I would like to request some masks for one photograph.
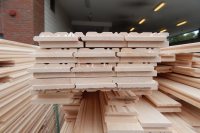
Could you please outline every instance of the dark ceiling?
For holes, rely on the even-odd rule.
[[[93,30],[98,31],[106,31],[119,32],[123,31],[128,32],[131,27],[135,27],[135,32],[142,32],[146,31],[153,32],[159,32],[162,28],[166,28],[171,35],[176,35],[185,32],[191,31],[200,28],[200,0],[162,0],[164,1],[158,0],[58,0],[63,6],[67,15],[68,15],[71,21],[74,31],[82,31],[84,32]],[[161,2],[166,2],[166,6],[158,12],[154,12],[153,8]],[[177,23],[183,20],[187,20],[188,22],[187,24],[176,28],[176,23]],[[143,18],[146,18],[146,22],[139,26],[138,21]]]

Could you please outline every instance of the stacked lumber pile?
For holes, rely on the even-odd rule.
[[[129,89],[149,93],[149,90],[157,90],[157,83],[153,79],[157,74],[154,68],[160,60],[159,53],[160,47],[168,46],[168,42],[166,38],[168,34],[160,33],[118,33],[115,34],[108,32],[103,33],[89,32],[85,35],[78,33],[73,34],[71,33],[51,33],[45,32],[33,38],[40,44],[40,50],[37,51],[35,55],[36,59],[36,64],[30,71],[34,73],[34,80],[32,81],[33,91],[40,93],[36,97],[35,99],[39,99],[42,92],[44,96],[44,92],[57,90],[64,91],[81,91],[88,90],[86,91],[108,90]]]
[[[56,131],[55,128],[55,118],[53,109],[51,105],[35,105],[31,103],[31,98],[32,96],[30,92],[31,86],[29,83],[32,77],[32,75],[26,70],[34,65],[34,59],[32,56],[33,52],[39,48],[36,46],[21,43],[5,40],[0,40],[0,132],[52,132]]]
[[[78,33],[73,34],[71,33],[43,33],[33,38],[40,44],[40,49],[35,53],[36,63],[34,67],[30,69],[34,76],[32,83],[34,95],[33,102],[45,104],[61,104],[65,114],[65,122],[61,131],[64,133],[68,132],[83,133],[91,133],[95,132],[100,133],[106,132],[110,133],[115,132],[170,132],[171,123],[163,115],[144,99],[138,100],[143,95],[148,95],[152,93],[152,91],[157,89],[157,83],[152,78],[158,74],[154,69],[157,63],[161,61],[159,53],[160,53],[160,48],[168,46],[168,42],[166,38],[168,34],[158,33],[115,33],[115,34],[107,32],[103,33],[89,32],[85,35]],[[143,109],[144,104],[148,109]],[[151,119],[156,116],[156,120]]]
[[[159,89],[174,96],[195,106],[199,108],[200,108],[200,69],[199,65],[200,59],[200,54],[197,52],[200,52],[200,44],[199,42],[197,43],[187,44],[175,46],[167,47],[169,48],[164,48],[162,49],[162,53],[171,54],[175,54],[177,59],[173,62],[169,62],[167,63],[165,62],[161,64],[172,66],[172,73],[168,73],[162,74],[160,76],[157,80],[159,83]]]
[[[117,92],[111,92],[107,91],[105,92],[99,91],[97,92],[84,92],[83,97],[79,105],[75,106],[67,105],[63,106],[64,110],[67,110],[68,113],[71,112],[64,124],[61,131],[63,133],[73,133],[71,132],[78,133],[102,133],[125,132],[123,133],[136,132],[150,132],[154,133],[159,132],[171,132],[171,122],[162,114],[144,99],[142,98],[138,101],[137,97],[129,95],[125,95],[122,97],[117,94],[123,95],[125,93],[123,92],[120,94],[121,91],[116,93]],[[71,117],[73,113],[75,117]]]

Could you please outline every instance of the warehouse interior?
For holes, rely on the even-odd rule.
[[[194,0],[82,0],[0,0],[0,133],[122,133],[200,133],[200,13],[200,0]]]
[[[119,32],[129,32],[132,27],[135,32],[159,32],[165,30],[170,33],[170,36],[174,36],[194,31],[196,31],[195,34],[197,34],[200,26],[200,15],[198,15],[200,2],[196,0],[193,0],[189,2],[187,0],[177,1],[171,0],[165,1],[165,6],[157,12],[153,10],[162,2],[159,0],[152,0],[154,1],[143,0],[137,1],[139,0],[109,0],[111,1],[103,0],[83,0],[73,1],[57,0],[50,5],[51,1],[45,1],[45,31],[56,31],[57,27],[59,30],[79,32],[96,31],[100,32],[104,31]],[[55,21],[49,21],[52,13],[55,17],[59,14]],[[185,22],[183,21],[187,21],[186,25],[177,26],[178,23]],[[146,21],[142,24],[138,23],[143,19]],[[55,5],[55,12],[50,8]],[[54,27],[56,29],[50,29]]]

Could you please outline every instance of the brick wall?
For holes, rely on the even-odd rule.
[[[10,40],[27,43],[33,43],[33,37],[34,35],[38,35],[40,32],[44,31],[44,0],[1,0],[0,8],[1,12],[0,17],[0,33],[2,33],[4,34],[4,38]],[[13,17],[9,15],[9,12],[12,10],[16,11],[16,16]]]

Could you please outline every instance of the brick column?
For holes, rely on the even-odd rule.
[[[40,32],[44,31],[44,0],[1,0],[0,7],[1,5],[1,14],[0,18],[1,22],[0,28],[0,32],[4,34],[4,38],[10,40],[27,43],[32,43],[33,45],[33,37],[34,35],[38,35]],[[16,15],[11,15],[12,13],[16,13]]]

